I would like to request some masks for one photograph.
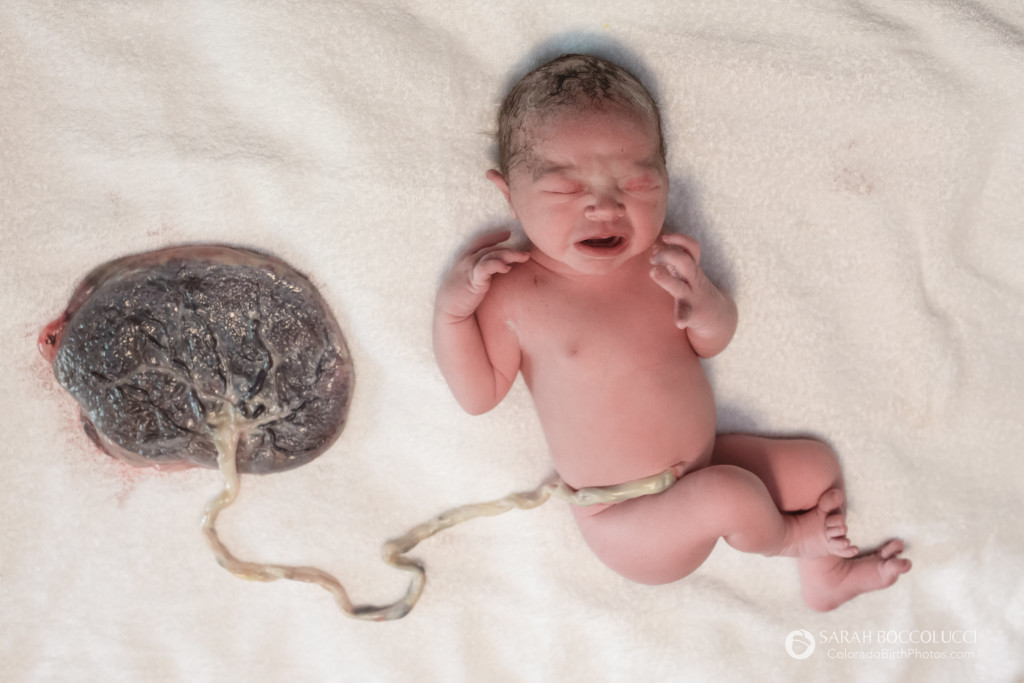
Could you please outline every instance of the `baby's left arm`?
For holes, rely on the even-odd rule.
[[[651,278],[675,299],[675,315],[677,328],[684,329],[695,352],[701,357],[708,358],[721,352],[731,340],[737,325],[737,309],[732,299],[713,284],[700,267],[700,247],[698,242],[689,236],[678,234],[664,234],[655,246],[651,261],[654,266],[651,271]]]

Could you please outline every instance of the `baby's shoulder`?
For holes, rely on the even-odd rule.
[[[496,315],[502,318],[513,317],[516,312],[522,310],[523,304],[533,298],[542,286],[540,275],[537,271],[537,266],[530,261],[514,264],[508,272],[493,276],[488,294],[480,308],[485,315]]]
[[[495,276],[492,282],[492,292],[497,297],[522,297],[542,286],[540,269],[531,259],[521,263],[513,264],[509,272],[501,274]]]

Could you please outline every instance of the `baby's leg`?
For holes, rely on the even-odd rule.
[[[842,475],[838,460],[832,449],[822,442],[810,439],[778,439],[742,434],[724,434],[717,437],[712,457],[712,463],[738,466],[754,473],[763,481],[779,510],[786,512],[798,512],[810,510],[816,507],[821,496],[830,489],[843,490]]]
[[[634,581],[653,584],[671,582],[686,576],[703,563],[720,537],[736,548],[750,553],[821,556],[829,553],[821,522],[809,525],[807,516],[782,514],[761,479],[751,472],[738,467],[723,465],[703,468],[685,475],[671,488],[660,494],[633,499],[610,507],[592,516],[585,510],[576,510],[576,517],[583,536],[598,557],[614,570]]]
[[[743,467],[762,479],[779,509],[788,512],[804,511],[813,507],[818,499],[833,490],[843,491],[841,472],[834,452],[824,443],[807,439],[775,439],[746,435],[722,435],[717,438],[712,462]],[[903,549],[902,541],[892,540],[873,552],[852,558],[832,556],[801,558],[799,562],[804,601],[815,610],[830,610],[861,593],[891,586],[903,572],[910,570],[911,562],[898,556]],[[836,524],[835,515],[828,515],[832,520]],[[845,534],[845,521],[842,528]]]

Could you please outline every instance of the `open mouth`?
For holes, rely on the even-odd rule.
[[[623,238],[619,236],[609,236],[611,237],[598,238],[594,238],[583,240],[579,243],[593,249],[613,249],[619,246],[623,243]]]

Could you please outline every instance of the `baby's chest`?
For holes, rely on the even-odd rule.
[[[577,365],[618,366],[629,367],[638,363],[649,364],[692,353],[684,332],[675,327],[672,299],[659,290],[615,294],[611,296],[587,295],[538,297],[522,306],[520,319],[516,324],[524,359],[536,361],[569,362]]]

